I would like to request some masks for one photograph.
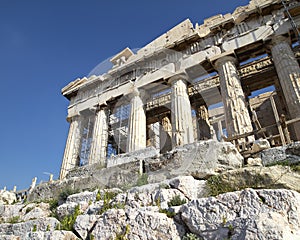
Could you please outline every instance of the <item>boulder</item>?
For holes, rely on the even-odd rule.
[[[289,167],[279,166],[274,166],[270,167],[246,167],[239,169],[228,171],[218,175],[208,180],[208,184],[210,194],[215,195],[219,193],[241,190],[245,188],[271,188],[276,189],[283,188],[293,190],[300,192],[300,175],[296,172],[292,171]]]
[[[79,240],[74,233],[70,231],[56,230],[55,231],[43,232],[44,231],[31,232],[27,234],[26,238],[23,239],[28,240]]]
[[[155,240],[162,239],[169,239],[180,240],[185,233],[184,228],[176,224],[172,218],[168,218],[166,214],[140,209],[134,209],[130,208],[126,210],[120,209],[111,209],[101,216],[94,228],[91,234],[97,239],[113,239],[120,235],[128,238],[126,239],[151,239]]]
[[[149,175],[148,182],[152,183],[161,181],[179,176],[185,176],[190,175],[197,179],[204,179],[224,171],[242,167],[243,162],[243,158],[234,145],[228,142],[220,142],[213,140],[209,140],[207,141],[201,141],[175,148],[175,149],[168,153],[161,155],[160,159],[145,159],[145,165],[146,171]]]
[[[55,218],[49,217],[47,218],[41,218],[24,222],[14,223],[15,224],[10,223],[6,223],[0,224],[0,235],[2,234],[19,236],[21,239],[25,239],[26,235],[30,232],[35,229],[38,231],[53,231],[59,223],[59,221]]]
[[[261,158],[251,158],[251,157],[247,159],[247,166],[262,166],[262,162]]]
[[[259,140],[255,140],[253,143],[252,148],[252,153],[256,153],[266,149],[269,149],[271,147],[269,141],[265,139],[257,139]]]
[[[268,149],[265,150],[260,153],[259,156],[262,160],[263,165],[265,166],[272,165],[285,162],[287,164],[298,164],[300,161],[300,142],[294,142],[296,143],[289,144],[285,146],[276,147]]]
[[[86,239],[89,234],[100,217],[99,215],[91,215],[86,214],[82,215],[79,215],[76,219],[74,226],[75,231],[79,234],[82,239]]]
[[[16,195],[15,193],[4,190],[0,190],[0,205],[11,204],[17,201]]]
[[[193,200],[187,204],[183,205],[180,210],[182,220],[191,232],[204,239],[263,239],[300,239],[300,194],[294,191],[286,190],[282,189],[278,190],[260,190],[246,189],[241,191],[222,194],[217,197],[204,198]]]
[[[22,209],[23,209],[25,205],[23,204],[15,204],[13,205],[0,205],[0,222],[6,222],[13,218],[20,217],[20,212],[22,216]]]

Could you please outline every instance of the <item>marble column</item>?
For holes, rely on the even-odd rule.
[[[107,106],[100,106],[97,110],[95,118],[95,121],[93,131],[91,149],[89,159],[89,164],[99,163],[104,166],[105,166],[106,162],[106,157],[108,138],[108,113]]]
[[[288,41],[288,39],[282,36],[278,36],[273,39],[271,47],[271,52],[273,60],[278,76],[279,80],[282,90],[287,106],[288,112],[291,119],[298,118],[300,117],[300,68],[298,63]],[[294,133],[296,139],[300,141],[300,123],[298,122],[292,125],[292,130]]]
[[[161,118],[160,123],[161,121],[160,128],[160,152],[163,153],[172,150],[172,140],[171,142],[172,136],[172,127],[170,119],[168,116],[165,116]]]
[[[127,152],[131,152],[145,148],[146,148],[146,115],[144,107],[144,104],[141,95],[142,92],[136,89],[135,89],[131,95],[131,105],[129,121],[128,126],[128,133],[127,148]]]
[[[79,165],[80,157],[81,137],[81,116],[75,116],[70,120],[70,124],[68,136],[66,144],[62,163],[60,173],[60,179],[64,179],[68,172],[75,167]]]
[[[212,135],[211,137],[210,129],[209,116],[207,106],[203,105],[197,107],[197,112],[196,110],[197,118],[198,137],[199,140],[204,140],[211,139]]]
[[[226,128],[228,137],[232,137],[253,131],[250,115],[248,111],[245,96],[242,88],[240,78],[236,66],[236,59],[230,56],[226,56],[219,59],[215,62],[215,67],[218,72],[220,80],[220,86],[225,115]],[[254,137],[252,136],[248,137],[248,141],[254,141]],[[245,140],[241,139],[239,142],[243,142]]]
[[[172,133],[172,142],[174,147],[194,142],[193,123],[192,119],[191,106],[187,90],[187,76],[184,74],[180,74],[174,76],[169,79],[169,83],[171,84],[171,111]]]

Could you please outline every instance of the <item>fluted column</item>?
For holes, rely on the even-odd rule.
[[[161,120],[160,129],[160,152],[163,153],[164,153],[171,150],[172,148],[172,140],[171,142],[172,136],[172,127],[171,122],[168,116],[164,116]]]
[[[193,125],[191,110],[191,106],[187,90],[187,76],[183,74],[179,74],[170,78],[169,83],[171,83],[171,111],[172,133],[172,139],[173,147],[182,145],[194,142]]]
[[[80,157],[81,137],[81,116],[75,116],[71,119],[68,136],[66,144],[62,163],[60,171],[60,179],[64,179],[68,172],[75,167],[79,165]]]
[[[96,113],[94,126],[92,138],[92,142],[90,154],[89,159],[89,164],[100,163],[105,167],[106,161],[107,144],[108,138],[108,114],[107,107],[105,106],[100,106]]]
[[[197,116],[198,134],[198,139],[203,140],[211,139],[210,125],[209,120],[209,116],[207,106],[203,105],[197,107]]]
[[[220,84],[222,99],[224,107],[226,126],[227,132],[229,137],[239,135],[253,131],[251,120],[247,107],[246,101],[243,90],[241,84],[240,78],[236,66],[236,59],[230,56],[226,56],[216,60],[215,67],[218,72],[220,80]],[[251,141],[255,139],[251,136],[247,138]]]
[[[288,41],[288,39],[282,36],[277,36],[273,41],[271,47],[271,52],[282,90],[287,106],[289,114],[292,119],[300,117],[300,68],[298,63]],[[300,122],[293,124],[293,128],[295,136],[300,141]]]
[[[129,126],[128,135],[127,148],[127,152],[131,152],[145,148],[146,148],[146,116],[144,108],[144,105],[141,96],[141,91],[135,89],[133,93],[131,95],[131,107],[129,121],[128,128]]]

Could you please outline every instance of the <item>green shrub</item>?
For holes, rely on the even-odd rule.
[[[71,195],[79,192],[79,190],[78,189],[66,188],[64,189],[60,192],[58,202],[65,202],[67,198],[67,197]]]
[[[128,235],[130,231],[130,226],[128,225],[126,225],[125,229],[119,233],[116,233],[116,236],[114,240],[127,240],[126,234],[127,235]]]
[[[37,230],[37,225],[35,223],[33,226],[32,232],[36,232]]]
[[[117,196],[117,193],[113,192],[106,191],[103,195],[102,194],[100,200],[103,200],[103,205],[101,209],[99,211],[100,216],[102,214],[108,210],[113,208],[120,209],[124,209],[125,207],[125,203],[122,203],[118,202],[113,204],[113,203],[110,202]]]
[[[206,185],[206,189],[208,197],[209,196],[216,196],[223,193],[227,192],[231,192],[235,190],[232,186],[229,185],[224,183],[221,178],[220,175],[214,175],[216,176],[212,176],[207,180]]]
[[[168,203],[169,208],[170,207],[175,206],[179,206],[186,203],[186,200],[185,199],[181,199],[179,195],[175,195]]]
[[[167,209],[159,209],[159,212],[162,213],[166,214],[168,216],[166,217],[172,218],[177,214],[173,211],[171,211]]]
[[[19,222],[20,218],[20,216],[15,216],[11,218],[8,220],[8,223],[14,224]]]
[[[73,230],[73,226],[75,223],[77,216],[81,214],[80,210],[80,206],[78,205],[77,205],[74,210],[73,214],[66,216],[61,220],[60,224],[57,229],[58,230],[64,230],[71,231]]]
[[[50,230],[50,225],[48,223],[46,230],[46,231],[50,231],[51,229]]]
[[[25,213],[26,214],[30,212],[32,210],[33,210],[34,207],[27,207]]]
[[[148,175],[144,173],[140,175],[136,183],[137,186],[142,186],[148,184]]]

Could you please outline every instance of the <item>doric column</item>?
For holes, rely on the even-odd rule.
[[[300,68],[298,63],[288,41],[288,39],[282,36],[278,36],[274,38],[271,47],[271,52],[282,90],[287,106],[289,114],[292,119],[300,117]],[[295,136],[300,141],[300,123],[298,122],[297,124],[293,124],[293,128]]]
[[[146,116],[143,102],[141,98],[141,91],[135,89],[133,93],[131,95],[131,107],[129,121],[128,127],[129,127],[128,133],[127,152],[131,152],[145,148],[146,148]]]
[[[171,142],[172,136],[172,127],[171,122],[168,116],[165,116],[161,118],[160,131],[160,152],[163,153],[172,150],[172,140]]]
[[[169,83],[171,83],[171,111],[172,133],[172,137],[173,147],[182,145],[194,142],[193,125],[191,109],[191,106],[187,90],[187,76],[184,74],[180,74],[174,76],[170,78]]]
[[[107,106],[100,106],[97,110],[95,118],[95,121],[93,131],[91,149],[89,159],[89,164],[100,163],[105,167],[106,161],[107,144],[108,140],[108,113]]]
[[[246,102],[239,75],[236,66],[236,59],[230,56],[226,56],[216,60],[215,67],[218,72],[220,80],[220,84],[222,99],[224,107],[226,125],[226,129],[229,137],[230,137],[254,131],[253,130],[250,116],[248,111]],[[251,136],[247,138],[251,141],[255,139]]]
[[[198,134],[198,139],[200,140],[204,140],[211,139],[210,126],[209,120],[209,116],[207,106],[203,105],[197,107],[197,111],[196,112],[197,116]]]
[[[69,131],[67,140],[64,153],[63,159],[60,171],[60,179],[64,179],[68,172],[75,167],[79,165],[80,157],[81,137],[81,116],[75,116],[71,118],[70,124]]]

